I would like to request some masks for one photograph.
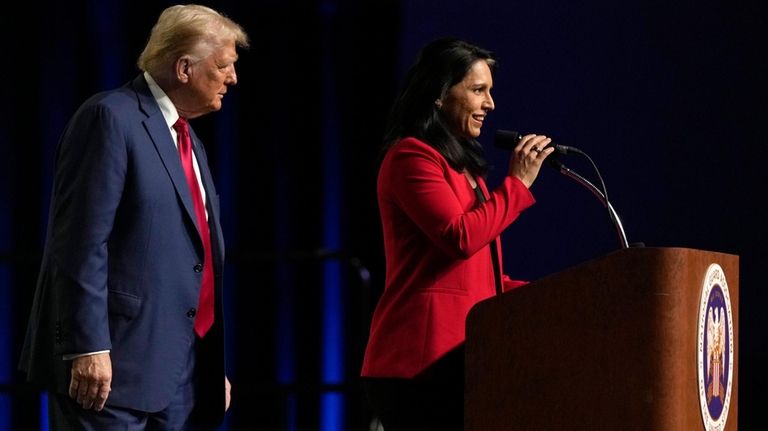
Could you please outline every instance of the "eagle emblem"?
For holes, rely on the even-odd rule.
[[[724,320],[725,314],[723,307],[709,307],[707,322],[707,350],[706,354],[708,367],[706,380],[707,384],[707,404],[711,403],[713,397],[718,398],[722,406],[724,402],[725,393],[722,379],[725,371],[724,367],[725,363],[723,356],[724,352],[725,328],[725,324]]]
[[[701,292],[698,320],[698,382],[699,400],[702,417],[706,431],[723,431],[727,420],[733,385],[734,349],[733,320],[730,295],[724,272],[720,265],[713,263],[709,267],[705,276]]]

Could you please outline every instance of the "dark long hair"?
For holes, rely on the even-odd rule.
[[[434,101],[443,98],[452,86],[462,81],[474,63],[480,60],[486,60],[493,74],[496,66],[496,60],[492,52],[455,38],[442,38],[434,41],[422,48],[416,60],[407,73],[404,85],[393,106],[385,133],[382,155],[400,139],[410,136],[416,137],[436,149],[454,169],[461,171],[465,169],[473,175],[486,175],[488,168],[483,149],[477,140],[454,135]]]

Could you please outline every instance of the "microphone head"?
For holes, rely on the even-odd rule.
[[[523,137],[523,135],[517,131],[501,130],[496,130],[494,145],[498,148],[508,150],[513,150]],[[571,147],[562,145],[558,145],[553,142],[551,142],[543,148],[546,149],[554,146],[555,150],[548,159],[552,160],[559,155],[565,155],[571,152],[578,153],[583,153],[574,147]]]
[[[495,139],[494,143],[495,147],[502,149],[510,150],[514,149],[519,142],[522,137],[520,133],[516,131],[502,130],[497,130],[495,135]]]

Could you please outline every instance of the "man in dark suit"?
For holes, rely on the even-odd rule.
[[[52,430],[154,429],[213,429],[220,423],[229,404],[230,384],[224,373],[224,353],[221,296],[224,249],[217,196],[203,146],[185,121],[220,109],[228,86],[236,84],[237,47],[248,47],[248,37],[239,25],[211,8],[195,5],[171,6],[161,14],[137,63],[143,73],[121,88],[92,96],[78,109],[64,131],[56,153],[56,167],[45,250],[20,365],[30,381],[49,391],[49,416]],[[182,148],[187,148],[186,166]]]

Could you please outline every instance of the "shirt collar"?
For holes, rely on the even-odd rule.
[[[147,82],[151,92],[158,104],[165,121],[170,129],[175,124],[179,117],[179,115],[175,107],[170,99],[167,95],[146,70],[143,75]]]

